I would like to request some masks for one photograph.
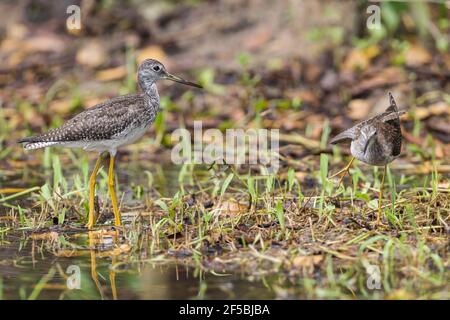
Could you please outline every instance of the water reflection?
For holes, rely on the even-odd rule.
[[[9,244],[2,247],[0,255],[0,296],[4,299],[193,299],[274,298],[271,288],[265,286],[262,280],[251,281],[240,274],[226,275],[215,275],[197,268],[184,265],[182,261],[173,260],[169,263],[156,263],[149,260],[140,260],[123,245],[118,230],[102,230],[71,235],[70,240],[77,241],[75,250],[52,251],[52,234],[43,237],[50,237],[46,240],[17,237],[9,237]],[[80,289],[71,289],[68,282],[73,274],[68,272],[71,265],[80,269]]]

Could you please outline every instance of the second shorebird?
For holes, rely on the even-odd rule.
[[[89,213],[87,227],[91,230],[95,224],[94,213],[94,204],[96,177],[101,165],[104,153],[109,153],[110,158],[108,174],[108,188],[112,204],[116,226],[121,226],[121,219],[114,188],[114,162],[117,149],[122,146],[132,143],[141,138],[153,122],[160,108],[160,101],[155,81],[162,80],[169,80],[200,88],[201,86],[168,73],[163,64],[156,60],[148,59],[141,63],[138,69],[138,83],[143,93],[116,97],[106,101],[84,111],[66,122],[60,127],[39,135],[25,138],[18,141],[24,144],[24,149],[37,149],[51,146],[78,147],[91,151],[96,151],[100,153],[89,181]]]
[[[384,166],[384,169],[379,191],[379,200],[377,222],[380,223],[382,197],[387,165],[399,156],[401,152],[402,136],[399,117],[406,112],[398,110],[397,105],[391,93],[389,93],[389,100],[390,104],[384,113],[362,122],[344,131],[333,138],[329,143],[334,144],[351,141],[351,145],[350,150],[353,157],[345,168],[330,177],[331,178],[341,174],[339,185],[340,185],[345,175],[347,174],[355,158],[365,163],[376,166]]]

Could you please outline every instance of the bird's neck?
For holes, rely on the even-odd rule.
[[[145,85],[141,85],[141,88],[144,94],[144,97],[148,105],[152,107],[158,106],[159,107],[160,100],[157,88],[156,83],[147,84],[147,82]]]

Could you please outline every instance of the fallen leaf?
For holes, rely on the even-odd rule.
[[[98,97],[93,97],[89,98],[86,98],[84,101],[84,106],[85,108],[89,108],[94,106],[105,101],[106,100],[108,100],[108,97],[102,97],[104,98]]]
[[[444,118],[434,116],[427,120],[427,124],[428,128],[431,128],[432,130],[439,131],[445,134],[450,135],[450,122]]]
[[[27,190],[26,188],[1,188],[0,191],[0,193],[3,193],[8,194],[21,192]]]
[[[379,87],[384,87],[404,82],[408,79],[403,69],[398,67],[387,67],[374,74],[372,77],[365,79],[354,85],[351,89],[351,95],[353,96],[360,95],[367,92]]]
[[[251,51],[260,49],[262,47],[270,40],[272,36],[272,31],[271,33],[269,28],[264,27],[250,33],[247,38],[243,43],[245,44],[245,50],[247,51]]]
[[[411,66],[419,66],[430,63],[432,59],[432,57],[428,51],[423,47],[419,45],[415,44],[413,45],[408,47],[405,52],[404,55],[406,65]]]
[[[226,200],[219,203],[217,207],[213,211],[219,216],[235,216],[246,212],[247,210],[247,206],[239,203],[235,200],[231,199],[230,200]]]
[[[110,81],[117,80],[125,78],[127,74],[127,70],[125,66],[118,66],[118,67],[101,70],[96,73],[96,79],[100,81]]]
[[[413,109],[413,112],[414,116],[420,120],[427,118],[431,116],[439,116],[446,115],[450,114],[450,105],[445,102],[441,101],[426,107],[426,108],[422,107],[416,108]]]
[[[309,138],[313,140],[319,140],[322,134],[324,126],[325,120],[323,115],[321,114],[310,114],[306,119],[311,131],[310,132]]]
[[[354,120],[361,120],[367,118],[368,115],[371,109],[371,104],[368,100],[360,99],[353,99],[355,100],[351,100],[348,106],[349,109],[348,114],[349,117]]]
[[[319,265],[322,261],[324,256],[320,255],[313,255],[311,256],[298,256],[293,259],[292,264],[294,268],[301,269],[305,269],[310,272],[312,272],[313,271],[315,266]]]
[[[296,171],[295,174],[294,173],[296,179],[300,181],[299,182],[303,183],[309,175],[308,173],[300,171]]]
[[[70,111],[71,107],[71,103],[70,100],[66,99],[60,99],[58,100],[54,100],[50,102],[48,107],[49,109],[49,111],[59,114],[66,114]]]
[[[432,115],[436,115],[437,116],[439,115],[450,114],[450,104],[449,104],[442,101],[440,102],[439,102],[429,106],[428,108],[429,108]]]
[[[100,45],[97,41],[91,41],[83,46],[77,51],[76,58],[77,63],[89,67],[94,68],[98,67],[103,64],[106,60],[106,53],[104,47]]]
[[[52,35],[47,35],[43,36],[34,36],[24,41],[23,44],[26,51],[30,53],[39,52],[60,52],[64,50],[65,46],[64,41],[60,38],[56,36]]]
[[[312,83],[318,81],[318,79],[322,72],[322,68],[320,67],[316,64],[310,63],[311,64],[306,64],[304,74],[305,78],[308,83]]]
[[[7,25],[6,32],[6,38],[9,39],[9,38],[22,40],[23,39],[24,39],[28,32],[28,27],[27,29],[26,25],[19,23],[13,23],[9,25]]]
[[[450,189],[450,181],[440,181],[438,184],[438,188],[445,189]]]
[[[371,60],[379,54],[379,48],[376,46],[371,46],[362,49],[360,48],[353,48],[347,56],[343,63],[342,69],[345,71],[364,70],[368,68],[370,64]]]
[[[450,70],[450,54],[446,53],[447,54],[443,54],[442,58],[447,70]]]
[[[146,59],[155,59],[161,62],[165,65],[167,66],[169,63],[167,55],[161,47],[156,45],[152,45],[150,46],[140,50],[137,54],[137,61],[139,64],[145,60]]]
[[[317,96],[313,91],[306,89],[307,90],[301,89],[287,89],[285,92],[286,97],[290,99],[296,99],[299,101],[307,103],[312,105],[315,107],[320,105],[320,101]]]
[[[388,294],[386,297],[387,300],[407,300],[414,299],[414,295],[411,293],[403,289],[397,289]]]
[[[436,143],[435,150],[435,155],[436,159],[443,159],[445,156],[444,148],[443,148],[442,144],[438,143]]]

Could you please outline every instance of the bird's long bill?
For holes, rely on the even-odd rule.
[[[175,76],[169,73],[166,74],[166,79],[169,80],[170,80],[183,84],[199,88],[203,88],[201,85],[185,80],[177,76]]]

